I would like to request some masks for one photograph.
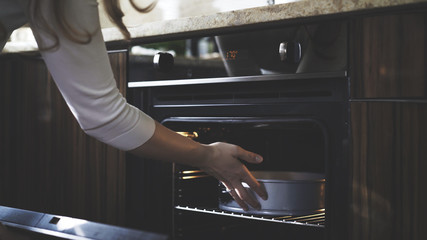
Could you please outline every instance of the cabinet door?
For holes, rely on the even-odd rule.
[[[82,131],[66,105],[50,76],[42,59],[37,55],[23,55],[11,54],[0,57],[0,86],[1,98],[0,105],[2,112],[0,119],[0,184],[0,204],[14,207],[75,217],[113,224],[123,224],[125,208],[125,154],[88,136]],[[127,52],[110,53],[110,61],[121,93],[125,96]]]
[[[365,17],[359,17],[352,20],[350,26],[350,53],[351,94],[351,98],[427,98],[427,76],[425,71],[427,64],[427,14],[425,10],[423,11],[415,11],[397,14],[393,14]]]
[[[367,102],[353,102],[351,105],[352,147],[351,162],[352,170],[351,174],[352,192],[350,209],[351,223],[350,239],[355,240],[424,239],[427,234],[427,204],[427,103]]]

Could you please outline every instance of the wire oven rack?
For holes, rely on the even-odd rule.
[[[324,209],[317,212],[309,215],[295,216],[268,216],[252,215],[236,213],[220,210],[216,208],[198,208],[186,206],[175,206],[175,208],[180,210],[196,212],[209,214],[213,214],[241,218],[255,220],[272,222],[289,224],[293,224],[307,226],[324,228],[325,224],[325,211]]]

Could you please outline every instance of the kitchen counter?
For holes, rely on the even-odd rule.
[[[173,36],[200,32],[210,30],[219,30],[233,27],[252,26],[250,25],[288,20],[354,12],[375,10],[383,8],[403,6],[420,3],[427,3],[427,0],[304,0],[287,3],[220,13],[209,15],[181,18],[170,20],[149,22],[133,27],[129,27],[132,38],[136,43],[145,40],[143,39],[164,36]],[[5,48],[4,52],[15,52],[36,50],[36,45],[33,38],[19,42],[8,43]],[[122,34],[115,28],[106,28],[102,30],[106,42],[119,42],[123,40]]]
[[[190,17],[164,21],[152,22],[129,28],[133,39],[138,39],[148,37],[153,37],[163,35],[171,35],[234,27],[279,21],[327,15],[353,12],[367,10],[373,10],[381,8],[401,6],[419,3],[427,3],[426,0],[304,0],[287,3],[233,11],[204,16]],[[107,42],[112,41],[122,40],[123,38],[119,31],[114,28],[103,29],[104,37]]]

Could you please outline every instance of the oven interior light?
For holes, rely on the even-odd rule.
[[[176,132],[179,134],[185,137],[192,138],[190,139],[198,138],[198,136],[199,136],[197,132]]]
[[[200,170],[186,170],[181,172],[183,174],[191,174],[204,172]]]
[[[186,180],[191,179],[201,178],[210,177],[209,175],[196,175],[194,176],[185,176],[181,177],[182,180]]]

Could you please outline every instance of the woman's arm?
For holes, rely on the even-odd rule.
[[[263,161],[260,156],[246,151],[236,146],[224,143],[216,143],[208,145],[203,145],[182,136],[164,127],[136,108],[128,104],[118,90],[113,75],[100,29],[97,5],[95,0],[75,0],[67,2],[66,18],[75,29],[85,31],[94,32],[92,40],[89,44],[81,44],[68,40],[53,21],[52,26],[59,38],[59,46],[55,50],[41,52],[46,64],[64,98],[83,130],[88,134],[107,144],[126,151],[132,150],[133,154],[159,160],[174,162],[195,166],[212,175],[224,183],[232,195],[243,208],[247,209],[247,203],[258,209],[259,203],[242,187],[242,181],[246,183],[261,196],[266,196],[265,192],[240,161],[244,161],[256,163]],[[30,22],[33,31],[37,31],[41,41],[49,45],[53,39],[35,24]],[[47,20],[55,20],[50,18],[48,7],[44,11]]]
[[[261,206],[256,199],[242,186],[242,182],[246,183],[263,199],[267,199],[267,193],[251,174],[241,161],[245,161],[251,163],[262,163],[262,157],[254,153],[245,150],[238,146],[225,143],[215,143],[208,145],[201,144],[180,135],[168,129],[162,125],[156,122],[154,134],[146,143],[135,149],[130,151],[134,155],[165,161],[171,161],[200,168],[209,174],[221,181],[227,188],[232,196],[241,207],[246,210],[248,209],[247,203],[258,210]]]
[[[43,16],[57,36],[57,40],[43,28],[41,24],[33,21],[39,20],[30,18],[30,25],[37,38],[38,44],[48,47],[58,43],[58,48],[41,52],[42,56],[55,83],[71,111],[82,129],[87,134],[109,145],[125,151],[136,148],[149,139],[154,131],[154,121],[138,109],[128,104],[119,91],[111,68],[99,21],[97,0],[69,0],[64,2],[66,10],[63,17],[72,28],[81,33],[92,33],[92,41],[83,44],[70,40],[58,24],[52,14],[51,1],[43,1],[44,5],[40,5]]]

